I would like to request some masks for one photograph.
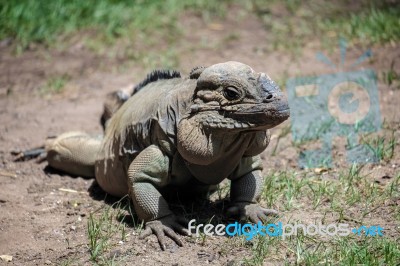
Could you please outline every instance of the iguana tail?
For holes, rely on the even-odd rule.
[[[43,157],[45,161],[46,153],[45,147],[44,145],[39,147],[23,151],[19,150],[18,150],[11,151],[11,154],[15,156],[14,159],[14,161],[24,161],[29,160],[35,158],[37,158],[37,162],[39,163],[43,161]]]
[[[57,137],[51,137],[46,140],[46,144],[40,147],[39,147],[25,151],[12,151],[11,153],[15,156],[14,161],[22,161],[37,158],[38,163],[47,160],[49,165],[55,169],[60,170],[69,174],[86,177],[95,177],[95,161],[99,150],[101,146],[102,136],[94,137],[82,132],[66,132]]]
[[[95,177],[95,162],[97,154],[100,149],[102,137],[94,137],[82,132],[68,132],[62,134],[56,138],[47,141],[45,147],[47,154],[46,158],[50,166],[56,169],[61,170],[70,174],[87,177]]]

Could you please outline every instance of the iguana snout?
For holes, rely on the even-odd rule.
[[[264,73],[256,73],[253,69],[246,65],[238,62],[228,62],[217,64],[204,69],[198,78],[197,85],[193,99],[193,104],[191,107],[191,115],[198,117],[201,124],[207,128],[239,130],[263,130],[271,128],[283,122],[289,117],[290,113],[288,103],[286,98],[275,82]]]
[[[251,129],[269,129],[283,122],[289,117],[290,113],[289,106],[286,98],[275,82],[270,77],[264,73],[260,73],[257,80],[259,82],[256,86],[255,94],[249,97],[253,96],[254,100],[248,103],[238,104],[234,105],[234,108],[228,107],[231,111],[227,113],[227,117],[230,117],[238,121],[246,121],[252,125]]]
[[[277,101],[272,104],[245,104],[241,106],[236,106],[238,107],[236,111],[232,111],[225,114],[226,116],[235,120],[239,122],[246,121],[250,125],[250,129],[257,130],[263,130],[267,129],[272,128],[286,120],[289,116],[289,110],[287,102],[284,100],[279,100],[279,102]]]

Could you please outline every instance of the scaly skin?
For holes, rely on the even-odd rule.
[[[286,99],[272,80],[263,73],[256,73],[249,66],[236,62],[229,62],[206,67],[196,68],[191,73],[189,78],[170,78],[151,82],[124,103],[112,116],[108,122],[103,140],[88,156],[95,159],[94,166],[94,174],[100,186],[107,192],[115,196],[129,195],[133,202],[137,215],[147,223],[141,238],[155,233],[163,250],[166,245],[166,236],[172,239],[179,245],[183,245],[176,233],[189,234],[182,219],[174,215],[160,192],[167,185],[183,186],[193,181],[208,186],[216,185],[227,178],[232,181],[230,197],[232,204],[228,210],[228,215],[235,215],[257,222],[277,212],[260,207],[257,203],[261,193],[263,181],[261,174],[262,166],[259,154],[267,147],[270,138],[269,129],[281,123],[289,117],[289,109]],[[55,144],[63,142],[64,151],[54,146],[48,148],[48,153],[53,155],[48,158],[49,164],[67,172],[69,168],[79,169],[80,160],[70,154],[82,154],[82,143],[69,137],[55,140]]]

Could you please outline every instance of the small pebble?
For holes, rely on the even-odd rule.
[[[7,262],[11,262],[13,258],[12,256],[8,255],[0,255],[0,259],[3,261]]]

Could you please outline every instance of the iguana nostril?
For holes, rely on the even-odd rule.
[[[274,93],[268,93],[264,99],[263,101],[264,103],[268,103],[274,101],[275,97]]]

